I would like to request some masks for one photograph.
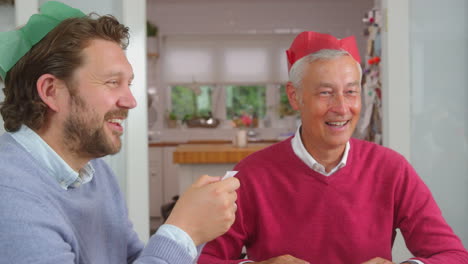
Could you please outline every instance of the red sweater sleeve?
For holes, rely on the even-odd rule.
[[[411,253],[419,260],[427,264],[458,264],[463,263],[468,264],[468,254],[459,238],[454,233],[443,217],[441,211],[437,205],[429,189],[416,173],[409,163],[405,161],[401,173],[395,196],[396,209],[394,222],[401,231],[407,246]]]

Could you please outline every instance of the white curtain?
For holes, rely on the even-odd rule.
[[[166,36],[163,40],[162,64],[163,78],[166,83],[189,83],[193,82],[204,83],[267,83],[286,82],[288,78],[286,57],[285,52],[295,35],[266,34],[268,35],[241,35],[231,36],[216,35],[202,36],[198,35],[194,36],[187,35],[183,36]]]

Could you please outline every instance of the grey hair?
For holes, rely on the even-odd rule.
[[[289,80],[293,85],[297,92],[301,88],[303,76],[307,65],[311,63],[316,60],[331,60],[343,56],[352,56],[348,52],[344,50],[327,49],[323,49],[308,55],[300,59],[294,63],[289,73]],[[356,62],[359,70],[360,78],[360,83],[362,78],[362,68],[359,62]],[[300,95],[300,93],[296,92],[300,103],[302,102]]]

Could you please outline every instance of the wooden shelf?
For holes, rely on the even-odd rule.
[[[177,146],[185,144],[197,144],[201,145],[212,144],[231,144],[232,140],[190,140],[188,141],[169,141],[153,142],[149,142],[149,147],[166,147]],[[274,144],[272,143],[277,143],[281,140],[275,139],[262,139],[260,140],[250,140],[249,139],[248,144],[256,144],[265,143],[263,144],[269,143]]]
[[[159,53],[147,53],[147,57],[150,58],[158,58],[159,57]]]
[[[179,145],[175,150],[173,154],[173,162],[180,164],[200,164],[233,163],[237,163],[249,155],[255,152],[271,145],[270,143],[250,143],[244,148],[235,147],[231,144],[187,144]]]

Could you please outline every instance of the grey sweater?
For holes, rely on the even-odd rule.
[[[0,137],[0,264],[7,263],[22,264],[20,263],[62,264],[81,263],[85,264],[126,263],[144,264],[149,263],[158,263],[179,264],[192,263],[193,259],[184,248],[172,240],[160,235],[153,235],[145,248],[134,231],[128,217],[125,203],[114,175],[108,166],[101,159],[93,160],[92,165],[96,171],[92,181],[77,188],[63,189],[53,177],[47,174],[47,170],[7,133]]]

